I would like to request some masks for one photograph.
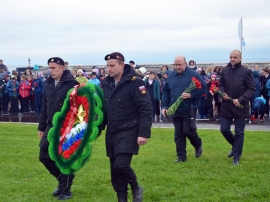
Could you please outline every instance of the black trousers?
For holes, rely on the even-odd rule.
[[[18,112],[18,99],[17,95],[14,99],[14,96],[10,96],[9,98],[11,106],[10,113],[15,114],[19,113]]]
[[[225,138],[232,146],[233,155],[235,159],[240,159],[240,158],[242,154],[244,139],[245,120],[246,119],[234,119],[235,127],[235,135],[232,133],[230,129],[232,122],[233,119],[222,117],[220,117],[220,128],[221,132]]]
[[[263,99],[264,97],[266,101],[265,110],[265,115],[266,113],[269,117],[269,96],[268,96],[264,94],[263,97]]]
[[[40,144],[40,151],[39,158],[40,162],[42,162],[48,171],[60,182],[65,182],[72,183],[74,177],[75,177],[74,175],[70,175],[62,174],[60,170],[57,167],[54,161],[50,158],[48,150],[49,143],[45,134],[41,139]]]
[[[28,114],[29,110],[29,96],[25,97],[22,97],[21,100],[22,101],[21,105],[22,107],[21,108],[21,112],[27,112]]]
[[[3,95],[2,100],[2,112],[7,113],[8,113],[8,107],[9,99],[9,95],[7,94],[8,95]]]
[[[111,182],[116,192],[126,192],[128,189],[128,184],[130,184],[132,190],[139,188],[138,187],[137,178],[133,170],[130,165],[132,158],[133,155],[131,154],[118,154],[116,157],[112,158],[110,158],[111,176]]]
[[[186,149],[186,138],[188,138],[195,149],[198,149],[202,144],[201,138],[199,136],[195,128],[191,127],[191,117],[190,112],[182,112],[174,115],[172,119],[175,129],[174,135],[174,139],[176,144],[176,152],[179,160],[180,159],[185,159],[187,154]],[[195,112],[193,113],[196,113],[196,109]],[[193,115],[194,119],[196,116],[194,117]]]

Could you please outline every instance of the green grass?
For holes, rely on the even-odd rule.
[[[184,163],[174,164],[172,160],[176,159],[175,150],[175,145],[173,139],[173,129],[152,129],[152,137],[146,146],[141,147],[139,155],[133,158],[132,166],[136,172],[139,182],[144,187],[144,201],[149,202],[156,201],[174,202],[182,201],[201,202],[210,201],[214,202],[223,201],[246,201],[270,201],[270,185],[269,181],[270,175],[269,132],[250,131],[246,132],[243,154],[239,166],[233,166],[231,163],[232,159],[227,158],[230,147],[218,130],[197,130],[203,141],[203,155],[197,159],[194,156],[194,149],[188,142],[187,147],[188,155],[188,161]],[[38,125],[10,124],[2,124],[0,126],[0,202],[13,201],[35,202],[40,201],[56,201],[51,195],[52,191],[56,188],[57,182],[48,172],[38,160],[39,150],[38,144],[39,140],[36,129]],[[110,181],[109,160],[106,156],[104,142],[104,131],[103,134],[95,143],[91,159],[86,166],[77,173],[72,188],[73,196],[72,201],[99,202],[111,202],[116,201],[116,195],[111,185]],[[131,193],[129,197],[131,202]]]

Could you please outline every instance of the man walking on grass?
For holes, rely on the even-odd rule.
[[[138,185],[137,177],[130,165],[133,155],[138,154],[139,146],[145,145],[151,134],[152,116],[152,108],[150,98],[147,92],[142,79],[137,76],[135,70],[130,65],[124,64],[125,58],[121,53],[115,52],[104,56],[107,63],[109,76],[105,78],[102,84],[104,92],[106,110],[105,123],[107,125],[106,138],[106,147],[107,155],[110,159],[111,173],[111,182],[116,192],[117,192],[118,202],[127,202],[127,197],[128,183],[131,187],[133,196],[133,202],[141,202],[143,199],[143,191],[142,187]]]
[[[228,155],[229,158],[233,157],[232,165],[238,165],[242,153],[244,138],[245,118],[249,118],[249,102],[255,91],[256,90],[255,83],[251,70],[241,65],[241,52],[238,50],[233,50],[230,54],[230,62],[227,67],[224,68],[221,74],[220,81],[220,91],[224,93],[220,113],[220,128],[221,132],[227,141],[232,145],[232,149]],[[235,126],[235,134],[232,133],[230,129],[233,119]],[[233,101],[230,100],[231,97]],[[243,107],[239,106],[242,105]]]
[[[64,62],[61,58],[57,57],[53,57],[48,60],[49,70],[51,76],[46,80],[43,98],[43,104],[42,109],[41,116],[38,127],[38,134],[41,139],[39,144],[40,148],[40,154],[39,158],[46,168],[56,179],[59,182],[58,187],[53,193],[52,195],[60,200],[66,200],[72,197],[72,194],[70,190],[73,181],[74,175],[68,175],[62,174],[56,165],[54,161],[50,158],[48,150],[49,144],[47,137],[49,130],[53,127],[52,123],[53,117],[55,113],[61,110],[64,101],[66,97],[67,92],[76,85],[80,84],[74,79],[69,70],[64,70]]]
[[[174,137],[176,145],[176,150],[178,158],[174,161],[177,163],[184,162],[187,160],[186,144],[186,138],[188,138],[195,149],[195,155],[197,158],[201,156],[202,152],[202,142],[196,130],[195,120],[196,116],[196,112],[198,107],[198,103],[200,98],[206,91],[206,87],[198,73],[187,67],[186,59],[182,56],[175,57],[174,66],[174,71],[169,74],[167,81],[164,86],[162,92],[162,114],[165,118],[167,110],[177,99],[180,95],[183,99],[183,101],[178,108],[172,118],[175,129]],[[201,82],[202,88],[200,89],[196,89],[190,93],[186,93],[184,92],[190,84],[192,80],[192,77],[194,77]]]

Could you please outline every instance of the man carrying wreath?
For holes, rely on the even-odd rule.
[[[178,158],[174,161],[177,163],[184,162],[187,160],[186,143],[186,137],[188,138],[195,149],[195,155],[197,158],[201,156],[202,152],[202,143],[201,139],[197,133],[195,124],[196,114],[200,97],[206,93],[206,87],[202,80],[200,76],[197,72],[187,68],[186,60],[184,56],[177,56],[174,61],[174,71],[170,74],[164,87],[162,93],[162,112],[163,116],[171,115],[175,129],[174,135],[174,139],[176,144],[176,151]],[[190,88],[192,84],[195,88]],[[172,111],[170,107],[175,108]],[[193,89],[188,91],[187,89]],[[175,104],[180,103],[177,105]]]
[[[66,97],[68,91],[74,87],[74,86],[79,84],[72,76],[69,70],[65,70],[64,63],[63,59],[57,57],[53,57],[48,60],[49,70],[51,76],[46,80],[43,98],[43,105],[42,109],[41,116],[38,127],[38,134],[41,139],[39,146],[40,146],[40,152],[39,159],[44,165],[49,172],[56,178],[59,183],[58,188],[54,191],[52,195],[56,197],[60,200],[65,200],[71,198],[72,194],[70,190],[74,175],[68,175],[62,174],[56,165],[55,161],[51,160],[48,150],[49,144],[47,137],[49,131],[53,126],[52,121],[55,113],[61,110],[63,104]]]

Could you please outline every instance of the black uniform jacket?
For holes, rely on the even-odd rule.
[[[236,64],[234,69],[232,66],[229,62],[227,67],[224,68],[221,74],[220,83],[220,90],[227,95],[233,99],[236,99],[245,107],[241,109],[235,106],[231,100],[222,100],[220,116],[228,118],[236,118],[240,119],[249,117],[249,102],[255,91],[256,90],[255,83],[251,70],[241,65],[241,63]]]
[[[149,95],[145,89],[143,80],[136,76],[135,70],[128,65],[125,65],[122,77],[118,84],[115,86],[114,78],[109,76],[103,81],[103,87],[106,107],[105,124],[107,125],[106,138],[106,149],[108,157],[114,157],[120,153],[133,154],[138,154],[139,146],[137,142],[137,137],[143,137],[150,138],[152,121],[152,107]]]
[[[76,85],[80,84],[74,79],[69,70],[64,70],[63,74],[57,86],[55,86],[55,84],[54,80],[50,76],[45,82],[44,92],[43,99],[43,103],[41,116],[38,128],[39,131],[45,131],[44,137],[48,134],[48,130],[52,127],[52,120],[55,113],[61,110],[64,101],[66,97],[68,91]]]

